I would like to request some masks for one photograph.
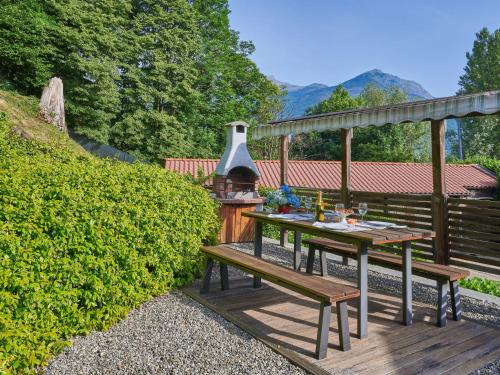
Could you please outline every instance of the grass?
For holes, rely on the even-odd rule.
[[[465,288],[469,289],[483,293],[492,295],[500,297],[500,281],[496,281],[477,277],[473,277],[465,279],[460,281],[460,285]]]
[[[47,124],[38,117],[38,99],[34,97],[29,97],[23,96],[13,91],[3,90],[0,86],[0,112],[5,112],[10,123],[15,124],[11,130],[24,138],[42,142],[51,142],[68,148],[78,154],[86,154],[85,150],[79,145],[64,134],[59,131],[55,126]]]

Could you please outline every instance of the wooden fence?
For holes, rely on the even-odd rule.
[[[448,219],[450,264],[491,273],[500,274],[500,201],[459,198],[448,198]],[[424,229],[432,229],[431,195],[401,194],[362,192],[354,191],[352,195],[352,207],[356,208],[360,202],[368,202],[368,213],[366,217],[373,220],[384,220]],[[413,243],[414,256],[428,260],[434,260],[433,240],[423,240]],[[331,206],[340,201],[340,192],[336,190],[322,190],[325,202]],[[315,202],[317,188],[295,188],[298,196],[311,196]],[[379,248],[393,252],[400,252],[399,247],[393,247],[386,245]]]
[[[450,255],[450,263],[464,267],[492,273],[500,274],[500,201],[468,199],[460,198],[448,198],[449,235]]]
[[[432,230],[431,199],[431,195],[401,194],[365,192],[353,192],[352,201],[352,207],[356,208],[360,202],[366,202],[368,205],[368,211],[367,218],[374,220],[384,220],[412,227]],[[412,245],[413,255],[419,258],[430,260],[434,258],[434,254],[432,240],[415,241]],[[378,248],[394,252],[400,252],[400,246],[385,245]]]

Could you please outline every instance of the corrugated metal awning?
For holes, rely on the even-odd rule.
[[[500,114],[500,90],[498,91],[486,92],[475,94],[417,101],[387,106],[352,110],[274,121],[253,129],[253,139],[259,139],[271,136],[276,136],[305,133],[313,131],[320,131],[346,129],[358,127],[379,126],[390,124],[411,123],[415,122],[484,115]]]

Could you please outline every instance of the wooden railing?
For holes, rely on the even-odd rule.
[[[500,274],[500,201],[468,199],[448,198],[449,235],[450,255],[450,263],[456,265],[491,273]]]

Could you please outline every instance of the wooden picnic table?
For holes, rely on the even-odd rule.
[[[325,228],[320,228],[313,225],[314,220],[292,220],[274,217],[270,217],[268,213],[260,212],[242,212],[243,216],[253,218],[255,222],[255,232],[254,255],[258,257],[262,257],[262,236],[264,223],[278,226],[295,232],[294,241],[294,255],[293,268],[299,271],[301,267],[301,233],[307,233],[313,235],[356,245],[357,249],[357,281],[360,292],[360,299],[357,311],[357,322],[358,338],[367,338],[368,306],[368,246],[391,243],[402,243],[403,270],[403,324],[412,325],[412,274],[411,241],[435,237],[435,232],[428,230],[414,228],[370,229],[360,231],[346,232]],[[261,281],[259,277],[254,277],[254,287],[260,287]]]

